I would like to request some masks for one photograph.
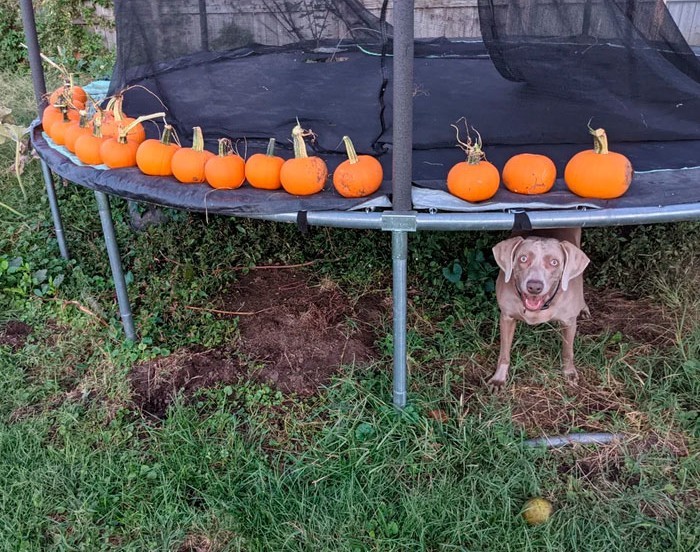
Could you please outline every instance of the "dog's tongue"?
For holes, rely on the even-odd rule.
[[[524,304],[527,310],[533,311],[540,310],[545,302],[546,298],[542,296],[532,296],[524,295]]]

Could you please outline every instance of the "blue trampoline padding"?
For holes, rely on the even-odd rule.
[[[97,103],[101,103],[107,96],[110,84],[110,80],[97,80],[86,84],[83,88]]]

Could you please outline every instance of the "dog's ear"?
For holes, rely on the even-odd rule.
[[[567,291],[570,280],[582,274],[589,263],[590,260],[583,251],[574,245],[566,241],[562,241],[561,245],[565,255],[565,259],[561,282],[562,291]]]
[[[523,237],[517,236],[497,243],[492,249],[494,257],[498,265],[504,273],[505,277],[505,282],[509,281],[511,277],[513,269],[515,250],[520,243],[524,241]]]

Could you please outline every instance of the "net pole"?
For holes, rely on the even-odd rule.
[[[36,27],[33,4],[32,0],[20,0],[20,5],[26,44],[27,48],[38,115],[40,116],[47,104],[45,97],[46,91],[45,78],[42,65]]]
[[[393,111],[392,210],[398,213],[411,211],[412,205],[411,199],[413,128],[413,67],[414,45],[414,0],[393,0],[394,28],[393,51]],[[405,407],[407,399],[407,277],[408,233],[406,229],[392,228],[393,314],[393,403],[395,407],[401,409]]]
[[[43,111],[47,104],[46,97],[46,86],[37,34],[33,3],[32,0],[20,0],[20,7],[30,67],[38,117],[41,117]],[[60,253],[64,259],[69,259],[69,253],[64,233],[62,220],[59,208],[53,179],[47,164],[42,159],[41,164],[44,181],[51,212]]]
[[[393,54],[393,117],[392,202],[394,211],[411,211],[411,198],[413,129],[413,71],[414,49],[414,0],[393,0],[394,27]]]

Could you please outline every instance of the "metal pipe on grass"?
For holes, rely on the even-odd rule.
[[[554,448],[576,444],[606,444],[623,439],[624,435],[616,433],[577,433],[558,436],[546,436],[527,440],[523,442],[523,445],[529,447],[539,447],[544,446],[547,448]]]

